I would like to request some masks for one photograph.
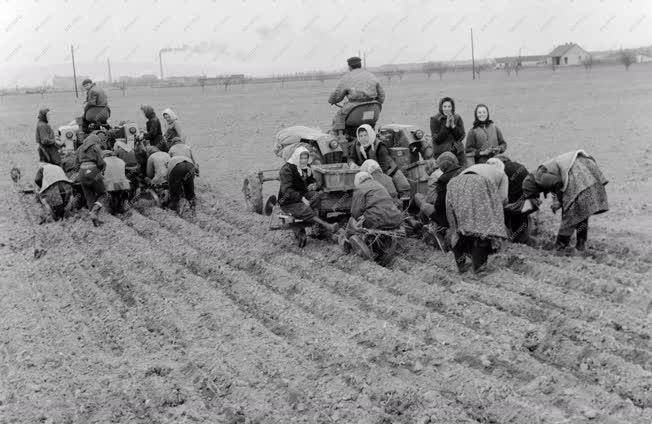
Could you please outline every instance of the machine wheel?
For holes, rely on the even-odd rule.
[[[258,173],[252,173],[244,179],[242,189],[246,204],[248,209],[259,214],[263,214],[263,204],[262,185]]]
[[[274,206],[277,204],[277,199],[275,195],[270,195],[267,199],[265,203],[264,209],[263,211],[266,216],[270,216],[272,214]]]
[[[382,266],[388,266],[393,259],[396,253],[397,246],[397,242],[394,237],[386,236],[381,236],[372,244],[372,249],[377,263]]]

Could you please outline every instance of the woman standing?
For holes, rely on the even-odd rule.
[[[494,124],[489,115],[488,107],[483,104],[478,104],[475,109],[474,115],[475,119],[473,124],[473,128],[469,131],[466,141],[466,154],[475,158],[475,164],[485,163],[497,154],[501,154],[506,150],[507,146],[500,129]]]
[[[167,152],[168,150],[167,144],[164,140],[160,121],[156,115],[154,109],[148,105],[142,105],[141,109],[147,120],[146,125],[146,131],[143,135],[144,140],[148,140],[149,144],[156,147],[161,151]]]
[[[575,248],[579,251],[585,251],[588,234],[588,222],[591,215],[603,213],[609,210],[605,186],[608,182],[594,159],[582,150],[565,153],[548,160],[539,166],[533,174],[529,174],[523,181],[522,186],[524,196],[529,199],[538,199],[540,193],[551,193],[553,200],[551,208],[554,213],[561,208],[561,222],[555,244],[558,250],[562,250],[568,247],[572,235],[576,232],[577,238]]]
[[[171,108],[167,108],[163,110],[162,115],[166,122],[166,131],[163,137],[168,144],[173,138],[178,137],[185,142],[186,138],[185,134],[182,130],[182,127],[178,118],[175,112]]]
[[[445,97],[440,100],[438,113],[434,116],[430,118],[430,124],[433,146],[433,154],[435,158],[444,152],[452,152],[457,158],[460,166],[466,167],[466,159],[463,141],[465,134],[464,124],[461,116],[455,113],[455,104],[453,99],[449,97]]]
[[[466,256],[470,256],[474,272],[479,274],[483,269],[492,250],[492,243],[507,238],[504,220],[503,206],[507,203],[508,191],[508,179],[500,165],[478,164],[468,168],[448,183],[446,198],[446,213],[452,233],[451,244],[457,266],[460,273],[466,272],[469,268],[466,262]]]
[[[304,146],[298,146],[279,172],[280,182],[280,187],[278,195],[278,203],[282,210],[297,219],[318,224],[332,233],[336,232],[338,228],[337,224],[330,224],[320,219],[315,212],[319,210],[321,200],[320,195],[317,191],[317,186],[309,165],[310,159],[309,151]],[[307,241],[305,228],[296,226],[295,233],[300,247],[304,247]]]
[[[56,143],[55,134],[48,121],[50,108],[45,108],[40,110],[38,114],[35,138],[38,145],[39,161],[43,163],[47,163],[57,165],[61,165],[61,159],[59,151],[59,147]]]

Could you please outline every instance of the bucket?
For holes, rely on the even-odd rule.
[[[346,164],[340,163],[335,164],[324,164],[312,166],[314,177],[316,181],[322,188],[324,192],[335,191],[345,191],[354,189],[354,183],[355,175],[360,171],[357,169],[350,169]]]

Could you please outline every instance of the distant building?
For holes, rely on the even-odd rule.
[[[591,54],[575,43],[567,43],[562,45],[555,47],[546,60],[546,64],[556,66],[564,66],[581,65]]]
[[[59,76],[55,75],[52,82],[52,86],[54,90],[74,90],[74,84],[75,80],[74,80],[73,76]],[[78,89],[81,89],[81,85],[82,81],[89,78],[88,76],[78,75],[77,78],[77,85]]]
[[[501,57],[495,59],[496,67],[498,69],[505,68],[507,64],[520,64],[520,66],[525,67],[541,66],[546,64],[548,56],[544,55],[531,55],[529,56],[523,56]]]
[[[641,54],[637,54],[636,57],[636,63],[645,63],[652,62],[652,57],[645,55]]]

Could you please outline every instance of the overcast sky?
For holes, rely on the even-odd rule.
[[[471,58],[470,28],[474,28],[476,57],[493,57],[519,54],[526,55],[547,54],[556,44],[574,41],[589,51],[652,45],[652,0],[291,0],[86,0],[0,0],[0,86],[40,84],[56,75],[70,74],[70,44],[74,45],[78,73],[100,79],[107,79],[106,60],[111,59],[114,77],[159,72],[157,52],[161,49],[187,46],[187,50],[167,53],[164,57],[166,75],[242,73],[256,75],[316,70],[343,70],[347,57],[367,50],[368,66],[435,60],[462,60]]]

